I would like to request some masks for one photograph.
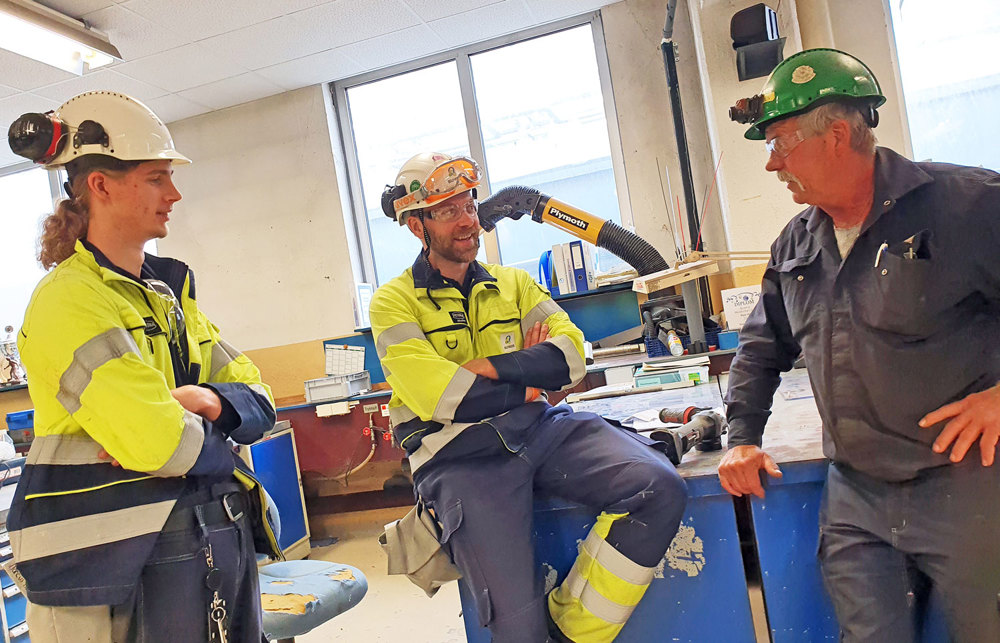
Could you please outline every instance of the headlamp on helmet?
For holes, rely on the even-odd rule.
[[[886,101],[872,72],[863,62],[847,53],[832,49],[810,49],[798,53],[784,60],[773,70],[760,94],[739,100],[729,111],[730,118],[737,123],[751,124],[744,137],[753,140],[763,140],[766,127],[773,122],[796,115],[828,102],[845,101],[856,105],[865,116],[869,126],[874,127],[878,121],[876,109]]]

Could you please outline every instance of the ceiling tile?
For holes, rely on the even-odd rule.
[[[20,93],[0,100],[0,130],[6,132],[13,121],[24,113],[33,112],[43,112],[56,109],[60,104],[47,98],[28,93]]]
[[[512,33],[535,25],[536,21],[522,0],[505,0],[505,1],[430,22],[429,26],[442,38],[449,47],[457,47]]]
[[[3,85],[0,85],[0,99],[18,93],[17,89]]]
[[[477,8],[501,2],[503,0],[404,0],[409,7],[424,21],[430,21],[462,13]]]
[[[171,31],[146,19],[120,5],[116,5],[86,14],[83,18],[96,28],[106,33],[111,43],[117,47],[126,62],[175,48],[193,41],[185,34]]]
[[[146,103],[163,122],[169,123],[212,111],[209,107],[175,94],[169,94],[152,100]]]
[[[5,145],[0,147],[0,168],[2,168],[27,161],[27,159],[16,155]]]
[[[257,70],[258,74],[278,85],[289,90],[348,77],[359,73],[365,69],[364,65],[346,56],[340,51],[332,49],[322,52]]]
[[[330,47],[318,49],[300,36],[299,27],[291,15],[278,18],[199,41],[199,44],[213,51],[224,52],[239,52],[242,65],[253,70],[309,55]],[[249,48],[246,43],[253,43]]]
[[[253,72],[252,72],[179,92],[180,96],[211,107],[215,109],[220,109],[280,93],[286,90]]]
[[[126,94],[144,102],[164,95],[168,92],[156,86],[125,76],[110,69],[100,69],[83,76],[35,90],[36,94],[55,100],[61,103],[76,95],[86,91],[107,90]]]
[[[5,85],[23,91],[78,77],[76,75],[66,71],[8,51],[0,48],[0,81]]]
[[[320,51],[394,32],[421,23],[420,19],[401,0],[382,0],[375,2],[368,0],[338,0],[337,2],[325,4],[293,15],[303,38],[318,45],[316,51]]]
[[[377,3],[366,0],[339,0],[200,41],[200,43],[217,51],[241,51],[241,63],[250,69],[255,70],[315,54],[344,45],[416,25],[420,20],[399,0],[383,0]]]
[[[413,60],[442,51],[447,48],[445,43],[435,32],[425,25],[420,25],[389,34],[354,43],[336,49],[352,59],[361,61],[363,67],[362,71],[377,69]]]
[[[88,13],[112,6],[116,3],[112,0],[38,0],[39,4],[43,5],[73,18],[80,19]]]
[[[190,37],[193,42],[235,30],[328,2],[331,0],[283,0],[279,2],[272,0],[215,0],[208,2],[201,0],[174,0],[167,2],[160,0],[128,0],[121,5],[166,28]]]
[[[524,0],[539,24],[579,15],[599,9],[604,6],[615,4],[620,0]]]
[[[245,73],[247,69],[237,63],[231,55],[215,50],[209,50],[199,44],[191,44],[131,62],[118,65],[113,70],[135,79],[154,84],[171,92],[177,92]]]

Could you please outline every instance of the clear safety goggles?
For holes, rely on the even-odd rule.
[[[433,169],[421,186],[409,194],[394,201],[393,206],[397,214],[415,207],[429,207],[459,193],[476,187],[480,184],[482,175],[481,169],[473,159],[466,157],[458,157],[445,162]]]
[[[802,142],[808,138],[800,129],[781,135],[765,142],[765,146],[769,154],[775,155],[781,158],[785,158]]]

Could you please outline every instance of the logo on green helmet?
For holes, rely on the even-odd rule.
[[[799,65],[793,72],[791,76],[791,82],[798,84],[804,84],[812,80],[816,77],[816,72],[811,66],[805,65]]]

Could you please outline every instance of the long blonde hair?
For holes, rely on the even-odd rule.
[[[139,165],[139,161],[123,161],[107,155],[91,154],[75,159],[65,166],[69,180],[67,184],[70,198],[60,200],[56,205],[53,213],[43,221],[39,244],[38,259],[43,268],[50,269],[75,253],[75,241],[86,238],[89,222],[89,206],[90,194],[87,182],[89,175],[95,171],[118,177]]]

